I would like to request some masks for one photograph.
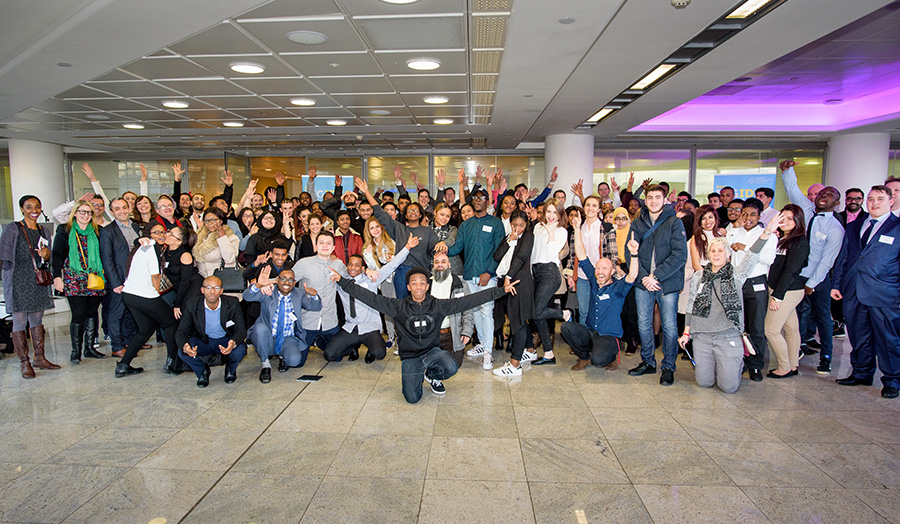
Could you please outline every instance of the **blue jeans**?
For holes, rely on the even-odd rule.
[[[643,361],[656,368],[655,347],[653,325],[654,303],[659,305],[663,343],[662,347],[663,355],[662,368],[676,370],[677,342],[677,307],[679,292],[664,294],[660,291],[651,292],[635,287],[635,298],[638,315],[638,325],[641,342],[641,354]]]
[[[585,279],[577,278],[576,293],[579,311],[579,317],[578,322],[582,325],[589,327],[587,323],[589,312],[591,289],[589,281]]]
[[[478,334],[479,340],[483,347],[486,354],[492,354],[494,336],[493,301],[481,305],[473,309],[473,316],[474,324]],[[496,277],[491,277],[485,286],[479,286],[480,276],[467,281],[471,294],[488,289],[492,289],[496,287]]]
[[[820,360],[830,362],[833,350],[833,326],[831,312],[831,300],[830,296],[831,286],[830,276],[826,275],[825,279],[814,288],[815,292],[810,295],[806,295],[798,307],[799,328],[803,343],[814,337],[816,329],[818,330],[821,348],[820,353]]]
[[[185,354],[182,347],[178,349],[178,355],[194,372],[197,377],[200,378],[206,366],[204,361],[199,357],[220,353],[219,346],[227,346],[229,341],[229,337],[225,337],[214,339],[210,339],[208,343],[204,343],[199,337],[192,337],[188,340],[190,345],[197,348],[197,354],[194,358]],[[227,371],[232,372],[236,371],[238,365],[246,355],[246,345],[240,342],[231,352],[228,356],[228,362],[226,366]]]
[[[455,375],[458,369],[458,365],[453,356],[439,347],[435,347],[418,357],[403,359],[401,363],[402,383],[402,392],[408,403],[413,404],[418,402],[422,398],[424,374],[428,373],[429,378],[441,380],[445,380]]]
[[[409,296],[406,280],[406,275],[412,268],[412,266],[406,265],[399,265],[393,274],[392,281],[397,299],[403,299]]]

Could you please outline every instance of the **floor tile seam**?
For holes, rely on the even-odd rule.
[[[232,462],[212,484],[194,503],[182,517],[178,520],[178,524],[181,524],[202,502],[215,489],[225,476],[226,476],[232,471],[234,467],[262,437],[272,426],[275,422],[306,389],[305,386],[291,399],[263,430],[250,442],[239,456],[235,458]],[[301,520],[309,506],[309,502],[304,509],[300,519]],[[318,370],[317,374],[321,373],[327,363]],[[316,493],[321,485],[321,481],[316,488]]]
[[[828,473],[828,472],[821,468],[803,455],[795,446],[796,443],[786,443],[789,447],[802,458],[811,464],[832,480],[842,489],[868,489],[866,488],[859,488],[847,486],[839,480]],[[872,479],[879,480],[867,470],[866,471]],[[814,444],[826,444],[841,445],[840,443],[811,443]],[[873,444],[877,446],[877,443],[869,443]],[[830,488],[834,490],[839,488]],[[889,489],[885,485],[885,489]]]
[[[102,429],[107,429],[107,426],[97,426],[89,425],[77,424],[75,425],[83,426],[94,427],[93,431],[91,431],[70,445],[56,453],[46,458],[41,462],[37,464],[51,464],[49,460],[59,455],[70,448],[78,444],[82,441],[86,439],[90,436],[96,433]]]
[[[892,518],[891,516],[881,513],[878,509],[873,506],[869,504],[858,495],[855,491],[857,490],[872,489],[870,488],[845,488],[843,489],[849,493],[858,500],[865,506],[872,510],[875,514],[881,517],[888,522],[899,522],[896,520],[896,516]],[[887,488],[885,491],[900,491],[900,490],[896,489],[888,490]]]
[[[80,505],[58,522],[63,522],[73,515],[83,507],[89,504],[93,500],[99,496],[112,484],[120,479],[131,470],[134,466],[130,467],[124,468],[116,468],[122,470],[113,478],[106,483],[93,495],[87,499],[84,503]],[[97,467],[105,467],[103,466],[94,466]]]
[[[700,487],[704,488],[711,487],[731,487],[729,486],[698,486],[678,484],[645,484],[633,485],[634,489],[643,505],[644,500],[640,492],[637,488],[640,486],[657,487],[672,487],[676,486],[683,487]],[[765,518],[767,522],[774,522],[757,505],[752,498],[747,495],[740,486],[734,485],[756,510]],[[647,513],[655,524],[670,524],[670,522],[666,520],[657,520],[647,509]]]

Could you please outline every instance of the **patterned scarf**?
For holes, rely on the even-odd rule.
[[[68,238],[69,252],[69,266],[74,273],[82,273],[86,271],[82,264],[82,253],[79,242],[79,236],[85,237],[87,242],[87,247],[84,251],[84,257],[87,262],[87,270],[98,275],[103,275],[103,266],[100,258],[99,241],[94,227],[92,223],[88,224],[87,228],[81,229],[77,223],[73,221],[70,229]]]
[[[740,330],[741,298],[734,283],[733,272],[733,267],[729,261],[724,266],[720,268],[718,272],[713,272],[709,263],[704,267],[701,282],[701,289],[696,297],[692,314],[699,317],[705,318],[709,317],[712,301],[712,294],[715,293],[714,280],[720,279],[721,297],[718,297],[722,304],[727,318]]]

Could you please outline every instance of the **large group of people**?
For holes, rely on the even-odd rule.
[[[35,378],[35,371],[60,369],[45,357],[42,314],[53,307],[53,292],[65,297],[70,310],[71,363],[107,358],[99,349],[107,338],[118,378],[143,372],[132,364],[154,335],[166,346],[165,374],[195,373],[199,388],[210,385],[211,366],[225,366],[224,383],[233,383],[250,346],[260,358],[259,381],[271,382],[273,359],[281,373],[304,365],[312,348],[322,351],[325,361],[358,360],[364,346],[367,365],[394,352],[402,361],[402,394],[410,404],[419,401],[426,383],[436,395],[469,357],[499,377],[517,377],[532,366],[557,365],[557,331],[577,358],[574,373],[592,366],[616,371],[622,352],[641,355],[630,376],[660,373],[660,385],[673,385],[679,352],[694,364],[697,385],[735,393],[745,372],[751,381],[796,377],[801,356],[819,354],[818,374],[830,375],[834,337],[850,336],[852,373],[836,382],[845,386],[871,385],[876,367],[882,371],[882,397],[897,398],[900,381],[900,240],[900,180],[846,192],[843,212],[839,190],[817,184],[802,192],[790,160],[779,165],[789,204],[774,209],[775,190],[763,187],[741,200],[729,186],[708,195],[703,205],[689,193],[649,179],[635,188],[633,173],[624,188],[612,179],[587,196],[581,180],[567,191],[558,187],[555,167],[545,188],[510,187],[502,172],[477,170],[472,188],[463,169],[458,172],[458,189],[448,184],[445,171],[435,172],[436,199],[414,173],[394,167],[396,190],[372,191],[359,177],[344,189],[342,176],[334,176],[334,190],[319,195],[315,188],[317,168],[309,168],[307,188],[294,198],[285,192],[285,176],[276,174],[276,185],[259,191],[253,179],[236,206],[232,175],[225,171],[221,195],[181,191],[182,166],[175,164],[173,193],[149,198],[144,167],[139,191],[109,200],[87,163],[81,166],[94,191],[51,211],[59,223],[53,238],[40,224],[42,201],[30,194],[18,200],[24,220],[4,227],[0,240],[4,293],[23,378]],[[415,197],[406,188],[407,180],[417,186]]]

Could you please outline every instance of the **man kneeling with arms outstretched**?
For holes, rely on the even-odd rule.
[[[393,318],[400,335],[399,354],[402,361],[402,392],[408,403],[417,403],[423,394],[422,381],[428,381],[434,394],[443,395],[445,391],[442,381],[452,377],[459,368],[454,358],[440,347],[440,328],[445,317],[453,314],[462,312],[498,298],[507,292],[514,293],[514,287],[519,281],[512,282],[504,288],[493,288],[455,299],[436,299],[428,293],[429,282],[427,270],[415,266],[406,275],[406,281],[410,296],[404,299],[395,299],[377,295],[359,286],[332,269],[334,281],[352,297]]]

